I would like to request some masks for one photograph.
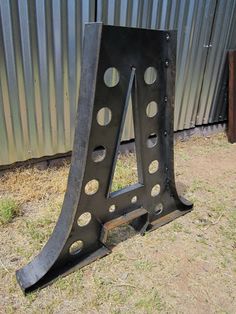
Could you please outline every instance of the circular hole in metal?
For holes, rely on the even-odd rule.
[[[137,196],[133,196],[131,200],[132,205],[133,204],[137,202]]]
[[[148,170],[150,174],[155,174],[153,173],[157,172],[159,165],[159,164],[158,160],[153,160],[149,165],[149,166]]]
[[[101,162],[103,159],[104,161],[104,159],[106,155],[106,149],[102,146],[98,146],[93,150],[92,155],[92,160],[97,163],[97,162]]]
[[[156,81],[157,77],[157,72],[155,68],[153,67],[148,67],[145,71],[144,76],[144,80],[146,84],[150,85],[154,83]]]
[[[88,182],[87,183],[85,186],[85,192],[87,195],[91,195],[95,194],[98,190],[99,186],[99,184],[98,180],[94,179],[92,180],[91,180]]]
[[[149,102],[146,109],[146,113],[149,118],[154,118],[152,117],[156,116],[158,109],[157,103],[154,101],[150,101],[152,102]]]
[[[155,133],[151,133],[148,138],[146,143],[148,148],[152,148],[152,147],[156,146],[157,142],[157,135]]]
[[[69,251],[71,255],[75,255],[77,254],[82,250],[83,246],[83,242],[81,240],[77,240],[79,241],[74,242],[70,247]]]
[[[163,209],[163,205],[164,204],[161,203],[157,204],[157,205],[154,210],[156,215],[158,215],[162,213]]]
[[[82,227],[88,225],[91,220],[91,213],[87,212],[86,212],[82,214],[81,214],[78,219],[77,222],[80,227]]]
[[[109,207],[109,212],[111,212],[111,213],[115,211],[116,210],[116,206],[114,204]]]
[[[108,107],[104,107],[100,109],[97,114],[97,123],[101,126],[107,126],[110,122],[112,117],[112,113],[110,109]]]
[[[109,87],[113,87],[117,85],[119,81],[119,74],[118,70],[114,67],[111,67],[107,69],[104,74],[104,83]]]
[[[157,184],[155,185],[154,185],[151,191],[151,196],[153,197],[157,196],[160,192],[160,186],[161,185]]]

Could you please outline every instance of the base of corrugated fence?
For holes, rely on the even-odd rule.
[[[0,175],[4,173],[6,170],[24,166],[32,166],[36,167],[40,170],[43,170],[49,167],[57,167],[62,165],[68,160],[69,162],[71,155],[71,151],[65,153],[49,156],[45,156],[40,158],[30,159],[25,161],[17,162],[13,164],[0,166]],[[201,136],[205,137],[213,135],[218,133],[225,132],[227,128],[227,122],[219,123],[208,125],[199,126],[190,129],[177,131],[174,134],[174,138],[175,142],[178,141],[184,141],[189,139],[192,137]],[[131,140],[123,142],[120,147],[120,152],[125,153],[134,152],[134,141],[132,138]]]

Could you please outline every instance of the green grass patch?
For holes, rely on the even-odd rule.
[[[0,199],[0,224],[4,224],[3,225],[10,223],[13,219],[20,214],[20,212],[18,204],[12,199],[8,198],[3,198],[5,199]]]
[[[138,177],[136,159],[135,154],[119,154],[118,156],[114,174],[114,177],[112,182],[112,186],[111,190],[112,192],[117,191],[131,185],[138,183]]]
[[[206,183],[202,180],[198,179],[194,179],[192,183],[191,184],[190,190],[191,192],[195,192],[201,190],[203,190],[203,188],[205,192]]]
[[[173,222],[172,226],[172,230],[175,232],[182,232],[183,230],[183,225],[181,223],[177,222]]]
[[[138,260],[134,262],[134,265],[137,270],[149,271],[153,268],[153,264],[150,261],[146,260]]]
[[[145,311],[144,313],[157,313],[166,309],[166,305],[164,301],[162,300],[157,291],[154,291],[149,294],[146,295],[142,298],[135,304],[136,308],[141,309]]]
[[[30,242],[34,244],[37,248],[37,249],[41,248],[42,244],[44,244],[50,236],[52,232],[55,223],[54,220],[46,217],[45,218],[41,218],[35,221],[26,221],[26,228],[24,229],[26,233],[30,238]]]

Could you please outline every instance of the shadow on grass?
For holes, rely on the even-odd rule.
[[[109,231],[107,240],[106,245],[111,249],[118,245],[121,242],[123,242],[136,235],[137,233],[130,225],[126,224],[124,224]]]

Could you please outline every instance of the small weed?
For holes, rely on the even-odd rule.
[[[217,193],[217,191],[214,187],[210,187],[212,186],[206,184],[205,189],[205,191],[210,193],[215,194]]]
[[[211,206],[211,211],[215,213],[220,214],[225,210],[225,204],[220,203],[216,203],[212,208]]]
[[[146,260],[138,260],[134,262],[134,265],[136,269],[141,270],[149,271],[153,268],[153,264],[150,262]]]
[[[37,298],[38,294],[37,290],[36,292],[30,293],[26,295],[26,297],[30,304],[32,304]]]
[[[173,222],[172,226],[172,230],[175,232],[179,232],[183,231],[183,225],[182,224],[177,222]]]
[[[197,242],[201,244],[208,245],[207,240],[205,238],[201,237],[197,239],[196,238],[196,242]]]
[[[125,261],[126,259],[126,257],[120,252],[115,252],[114,254],[113,252],[113,256],[114,264],[116,262]]]
[[[71,278],[67,277],[69,278],[59,278],[55,284],[55,287],[61,291],[65,291],[68,292],[68,293],[72,291],[72,286],[70,281],[69,279]]]
[[[220,262],[220,265],[223,267],[221,268],[225,268],[226,269],[228,265],[228,261],[225,257],[224,260]]]
[[[54,224],[54,220],[47,218],[42,218],[35,221],[26,221],[26,231],[29,236],[30,236],[31,240],[37,247],[37,249],[41,248],[42,244],[44,244],[49,237],[52,231]]]
[[[187,161],[190,159],[189,155],[184,151],[179,151],[179,156],[182,160]]]
[[[135,305],[138,309],[142,309],[146,312],[144,313],[154,313],[158,311],[163,311],[165,308],[166,307],[164,302],[161,299],[157,291],[155,291],[150,294],[146,295],[145,297],[140,299]]]
[[[29,245],[27,248],[27,250],[24,246],[22,247],[16,247],[16,251],[17,255],[18,255],[25,258],[26,260],[30,260],[28,259],[31,258],[33,253],[35,253]]]
[[[114,303],[115,302],[116,304],[120,304],[124,303],[127,298],[127,296],[126,291],[122,291],[114,290],[111,294],[110,296]]]
[[[167,237],[167,238],[170,242],[174,242],[178,239],[177,238],[176,234],[172,232],[168,232]]]
[[[110,279],[104,278],[100,276],[98,277],[95,276],[94,278],[94,282],[97,288],[99,288],[99,290],[102,290],[106,287],[111,286],[112,282],[112,280]],[[99,291],[101,292],[103,291]]]
[[[201,181],[203,180],[195,179],[192,183],[190,188],[191,192],[195,192],[204,188],[205,186],[205,182]]]
[[[2,224],[6,224],[12,222],[13,218],[14,218],[19,215],[20,212],[18,204],[12,199],[8,198],[6,198],[0,200],[0,223]]]

